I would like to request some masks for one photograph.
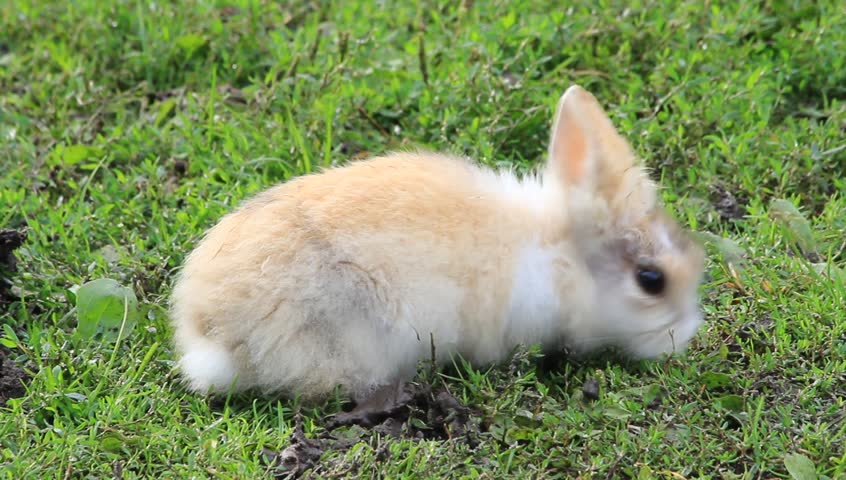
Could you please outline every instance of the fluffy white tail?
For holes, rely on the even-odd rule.
[[[222,346],[202,336],[193,336],[183,343],[185,355],[179,360],[179,365],[190,389],[199,393],[220,393],[238,385],[233,385],[236,379],[237,369],[232,353]]]

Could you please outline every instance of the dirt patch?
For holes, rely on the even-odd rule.
[[[27,235],[25,230],[2,229],[0,232],[0,305],[14,300],[16,298],[11,293],[11,284],[10,277],[17,269],[17,260],[13,253],[15,249],[21,246],[25,240]]]
[[[26,394],[25,385],[29,379],[29,375],[9,357],[8,352],[5,348],[0,347],[0,406],[5,406],[7,400],[20,397]]]
[[[310,469],[315,467],[324,453],[330,450],[343,451],[356,443],[355,430],[367,435],[367,431],[397,438],[448,440],[462,440],[473,446],[478,444],[477,434],[484,429],[481,419],[481,413],[463,404],[444,388],[435,389],[427,383],[408,383],[380,390],[370,399],[355,407],[352,411],[339,413],[326,422],[326,431],[311,440],[305,436],[300,415],[295,416],[295,428],[291,435],[288,447],[277,453],[267,449],[261,451],[270,471],[279,479],[297,478]],[[337,435],[345,427],[350,427],[350,432]]]
[[[14,250],[21,246],[26,239],[27,235],[26,230],[0,229],[0,310],[6,304],[18,300],[11,290],[11,277],[17,270],[17,260],[14,254]],[[29,375],[11,359],[7,348],[0,346],[0,406],[4,406],[8,399],[21,397],[26,393],[25,385],[30,379]]]
[[[725,187],[720,185],[715,185],[711,187],[711,200],[714,207],[723,220],[735,220],[743,218],[746,214],[746,209],[747,199],[740,195],[735,194]]]
[[[382,395],[377,395],[358,406],[350,412],[341,413],[328,421],[326,426],[329,431],[344,426],[356,425],[399,438],[403,437],[423,439],[448,439],[465,435],[468,431],[473,429],[471,417],[474,412],[468,407],[463,405],[445,389],[434,391],[429,384],[408,383],[393,389],[386,389]]]
[[[276,478],[296,478],[314,466],[326,450],[331,447],[326,439],[310,439],[305,436],[302,421],[302,417],[298,414],[295,418],[295,427],[290,437],[290,445],[278,453],[272,451],[268,449],[263,449],[262,455],[270,470],[275,473]]]
[[[590,401],[594,401],[599,399],[600,395],[599,383],[596,379],[590,378],[583,383],[582,390],[584,398]]]

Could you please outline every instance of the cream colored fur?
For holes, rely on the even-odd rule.
[[[429,357],[431,334],[440,363],[457,354],[478,365],[502,360],[516,344],[542,343],[548,350],[568,346],[580,351],[615,344],[641,358],[683,349],[700,324],[696,294],[701,267],[701,252],[667,216],[657,213],[654,187],[591,94],[574,85],[562,96],[551,140],[549,166],[539,175],[520,179],[508,172],[494,172],[462,159],[434,153],[396,153],[297,178],[259,194],[214,226],[187,259],[172,294],[172,314],[182,373],[191,389],[201,393],[251,388],[317,398],[339,386],[359,399],[386,383],[413,376],[419,361]],[[663,265],[671,283],[662,297],[654,299],[637,289],[629,249],[639,259]]]

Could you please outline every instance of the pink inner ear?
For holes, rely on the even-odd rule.
[[[553,151],[553,159],[558,165],[566,180],[570,182],[579,182],[583,180],[586,174],[587,152],[587,141],[579,125],[571,119],[565,116],[560,119],[555,136],[555,141]]]

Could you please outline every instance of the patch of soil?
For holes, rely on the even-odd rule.
[[[11,283],[9,278],[17,269],[17,261],[13,253],[13,251],[22,245],[25,240],[27,235],[25,230],[2,229],[0,232],[0,305],[16,299],[10,292]]]
[[[358,425],[365,428],[370,428],[377,432],[397,437],[405,437],[423,439],[447,439],[463,436],[473,429],[471,417],[474,412],[468,407],[463,405],[445,389],[434,392],[430,384],[420,383],[408,383],[398,386],[381,390],[350,412],[341,413],[330,419],[326,426],[330,431],[343,426]]]
[[[373,432],[397,438],[452,440],[462,440],[473,446],[478,445],[477,434],[482,430],[481,413],[463,404],[444,388],[435,389],[428,383],[407,383],[378,390],[372,397],[358,405],[350,412],[339,413],[327,421],[325,432],[312,440],[304,436],[301,416],[295,416],[295,428],[291,435],[289,446],[278,453],[266,449],[262,451],[265,462],[278,479],[298,478],[306,471],[316,466],[322,455],[329,450],[345,450],[356,442],[347,435],[336,436],[333,431],[345,427],[368,429]]]
[[[326,440],[316,439],[308,439],[304,434],[302,422],[302,417],[298,414],[295,418],[295,427],[290,437],[290,445],[278,453],[266,449],[262,449],[262,455],[269,468],[274,472],[277,479],[288,478],[296,478],[313,467],[330,445]]]
[[[17,260],[13,252],[24,243],[27,237],[26,230],[0,229],[0,308],[18,298],[11,292],[11,277],[17,270]],[[29,375],[11,359],[7,348],[0,346],[0,406],[4,406],[8,399],[21,397],[26,393],[25,385],[29,380]]]
[[[599,399],[600,395],[599,383],[596,379],[590,378],[583,383],[582,390],[584,398],[590,401],[594,401]]]
[[[5,406],[7,400],[20,397],[26,393],[25,388],[25,384],[29,379],[29,375],[9,357],[8,353],[5,348],[0,347],[0,406]]]
[[[725,187],[717,184],[711,187],[711,200],[714,207],[720,215],[723,220],[735,220],[743,218],[746,214],[746,206],[747,200],[741,196],[736,195]]]

